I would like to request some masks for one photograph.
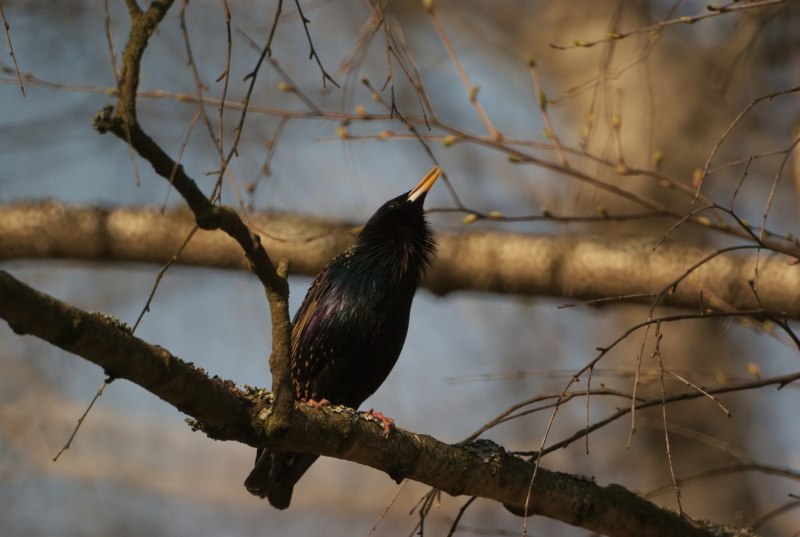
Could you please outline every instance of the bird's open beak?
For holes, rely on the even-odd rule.
[[[432,169],[408,195],[408,201],[413,202],[426,194],[443,172],[442,168],[437,165]]]

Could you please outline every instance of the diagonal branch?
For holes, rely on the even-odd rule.
[[[18,334],[31,334],[101,366],[110,375],[132,381],[197,420],[196,427],[214,439],[238,441],[253,445],[341,458],[376,468],[399,480],[407,478],[422,482],[453,495],[477,496],[502,502],[513,512],[519,512],[526,499],[533,466],[488,440],[465,445],[447,445],[429,436],[397,430],[386,440],[381,426],[369,418],[343,407],[315,409],[300,404],[291,410],[292,428],[280,435],[271,435],[260,423],[270,412],[272,396],[258,397],[241,391],[231,382],[213,377],[172,355],[166,350],[131,335],[128,327],[108,315],[85,312],[33,289],[0,270],[0,315]],[[743,534],[706,523],[696,524],[643,499],[619,485],[599,486],[590,480],[539,468],[532,492],[532,507],[527,511],[608,535],[645,537],[668,536],[731,536]]]
[[[259,235],[251,231],[234,209],[214,204],[215,196],[207,197],[189,176],[181,165],[173,160],[141,127],[136,116],[136,100],[142,59],[149,40],[173,3],[173,0],[154,0],[146,11],[136,10],[136,5],[129,3],[129,13],[132,22],[128,39],[123,54],[123,68],[119,83],[119,92],[116,107],[106,106],[94,119],[95,128],[102,133],[111,132],[128,143],[133,150],[152,165],[155,171],[181,194],[194,214],[197,226],[206,230],[221,229],[239,244],[251,267],[263,285],[269,303],[273,335],[270,366],[274,379],[273,387],[276,398],[276,411],[270,425],[276,432],[286,430],[289,426],[288,415],[295,396],[290,379],[289,356],[290,323],[288,313],[288,300],[289,290],[285,275],[287,268],[283,267],[284,274],[279,274],[262,244]],[[238,131],[240,135],[245,115],[244,110]]]

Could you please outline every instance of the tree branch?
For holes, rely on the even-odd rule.
[[[237,242],[263,286],[269,303],[273,334],[272,349],[269,362],[274,381],[273,387],[276,405],[269,425],[276,433],[283,432],[290,426],[289,410],[295,399],[290,377],[289,354],[290,324],[288,312],[289,287],[285,277],[288,266],[284,263],[280,274],[261,243],[260,236],[252,231],[232,208],[218,205],[218,189],[224,174],[224,166],[220,173],[220,178],[211,196],[206,196],[178,162],[174,161],[141,127],[136,116],[136,100],[142,59],[149,40],[175,0],[154,0],[146,11],[135,9],[135,4],[128,4],[131,28],[123,55],[123,69],[120,79],[116,108],[108,105],[94,117],[94,126],[100,133],[111,132],[128,143],[130,148],[151,164],[158,175],[165,179],[181,194],[193,213],[197,227],[207,230],[221,229]],[[244,118],[244,111],[236,135],[241,135]]]
[[[387,473],[395,480],[407,478],[425,483],[453,495],[463,494],[488,498],[504,503],[514,512],[521,511],[528,493],[533,465],[507,453],[499,446],[486,440],[466,445],[447,445],[431,437],[397,429],[386,440],[381,426],[373,419],[342,407],[314,409],[304,405],[295,406],[291,413],[292,428],[280,435],[271,435],[261,424],[270,411],[271,396],[262,392],[248,393],[240,391],[232,382],[213,377],[172,355],[163,348],[149,344],[131,335],[128,327],[107,315],[82,311],[31,288],[0,270],[0,315],[16,333],[34,335],[101,366],[110,375],[134,382],[197,420],[197,427],[214,439],[239,441],[252,445],[335,457],[367,465]],[[539,468],[531,492],[533,500],[528,514],[537,514],[608,535],[645,537],[654,536],[684,536],[737,535],[736,531],[703,523],[698,526],[637,496],[619,485],[600,486],[589,480]]]
[[[466,290],[533,296],[552,296],[584,301],[617,297],[651,304],[656,294],[681,277],[689,266],[711,254],[712,250],[676,245],[664,245],[652,250],[658,239],[597,236],[541,236],[491,231],[475,231],[464,233],[438,235],[439,255],[424,285],[437,294]],[[107,209],[67,206],[52,202],[0,205],[0,260],[31,258],[153,262],[161,264],[173,256],[194,224],[192,216],[182,210],[161,214],[152,209],[134,208]],[[662,304],[699,311],[701,305],[719,311],[743,311],[763,308],[775,315],[800,320],[800,270],[782,257],[727,255],[716,256],[680,282],[676,289],[664,297]],[[277,258],[288,257],[294,274],[316,275],[333,256],[344,250],[354,240],[353,226],[310,217],[285,214],[263,214],[251,216],[247,224],[261,235],[261,241]],[[179,264],[241,269],[249,267],[240,247],[223,233],[198,233],[178,259]],[[753,277],[758,262],[758,301],[748,283]]]

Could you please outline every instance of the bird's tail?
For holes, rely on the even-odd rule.
[[[249,492],[262,498],[267,498],[271,505],[278,509],[286,509],[290,504],[294,486],[297,482],[319,456],[313,455],[258,449],[255,465],[245,481],[245,486]]]

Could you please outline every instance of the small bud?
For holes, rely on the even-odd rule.
[[[356,105],[355,108],[356,113],[362,118],[366,117],[367,115],[366,111],[363,105]]]
[[[660,167],[660,166],[663,161],[664,157],[664,153],[660,150],[655,150],[651,158],[653,166],[657,168]]]
[[[703,170],[699,168],[696,168],[693,173],[692,180],[692,186],[696,188],[699,187],[703,179]]]
[[[457,137],[453,135],[448,135],[443,138],[441,142],[442,146],[446,148],[452,146],[457,141]]]
[[[492,219],[502,219],[504,216],[502,212],[498,211],[490,211],[488,216]]]
[[[340,126],[336,128],[336,135],[341,138],[344,139],[348,139],[350,136],[349,132],[346,127]]]
[[[704,226],[709,226],[712,224],[711,223],[710,219],[704,216],[699,216],[696,218],[696,222]]]
[[[549,101],[546,95],[542,90],[538,94],[539,107],[544,111],[547,107]]]
[[[752,362],[748,362],[746,365],[746,370],[748,375],[749,375],[755,379],[760,380],[762,376],[760,369],[758,365]]]
[[[474,213],[468,213],[463,219],[463,223],[465,224],[469,224],[474,223],[477,219],[478,221],[478,215]]]
[[[294,87],[289,84],[285,82],[280,82],[277,87],[280,91],[285,92],[293,92],[295,91]]]

